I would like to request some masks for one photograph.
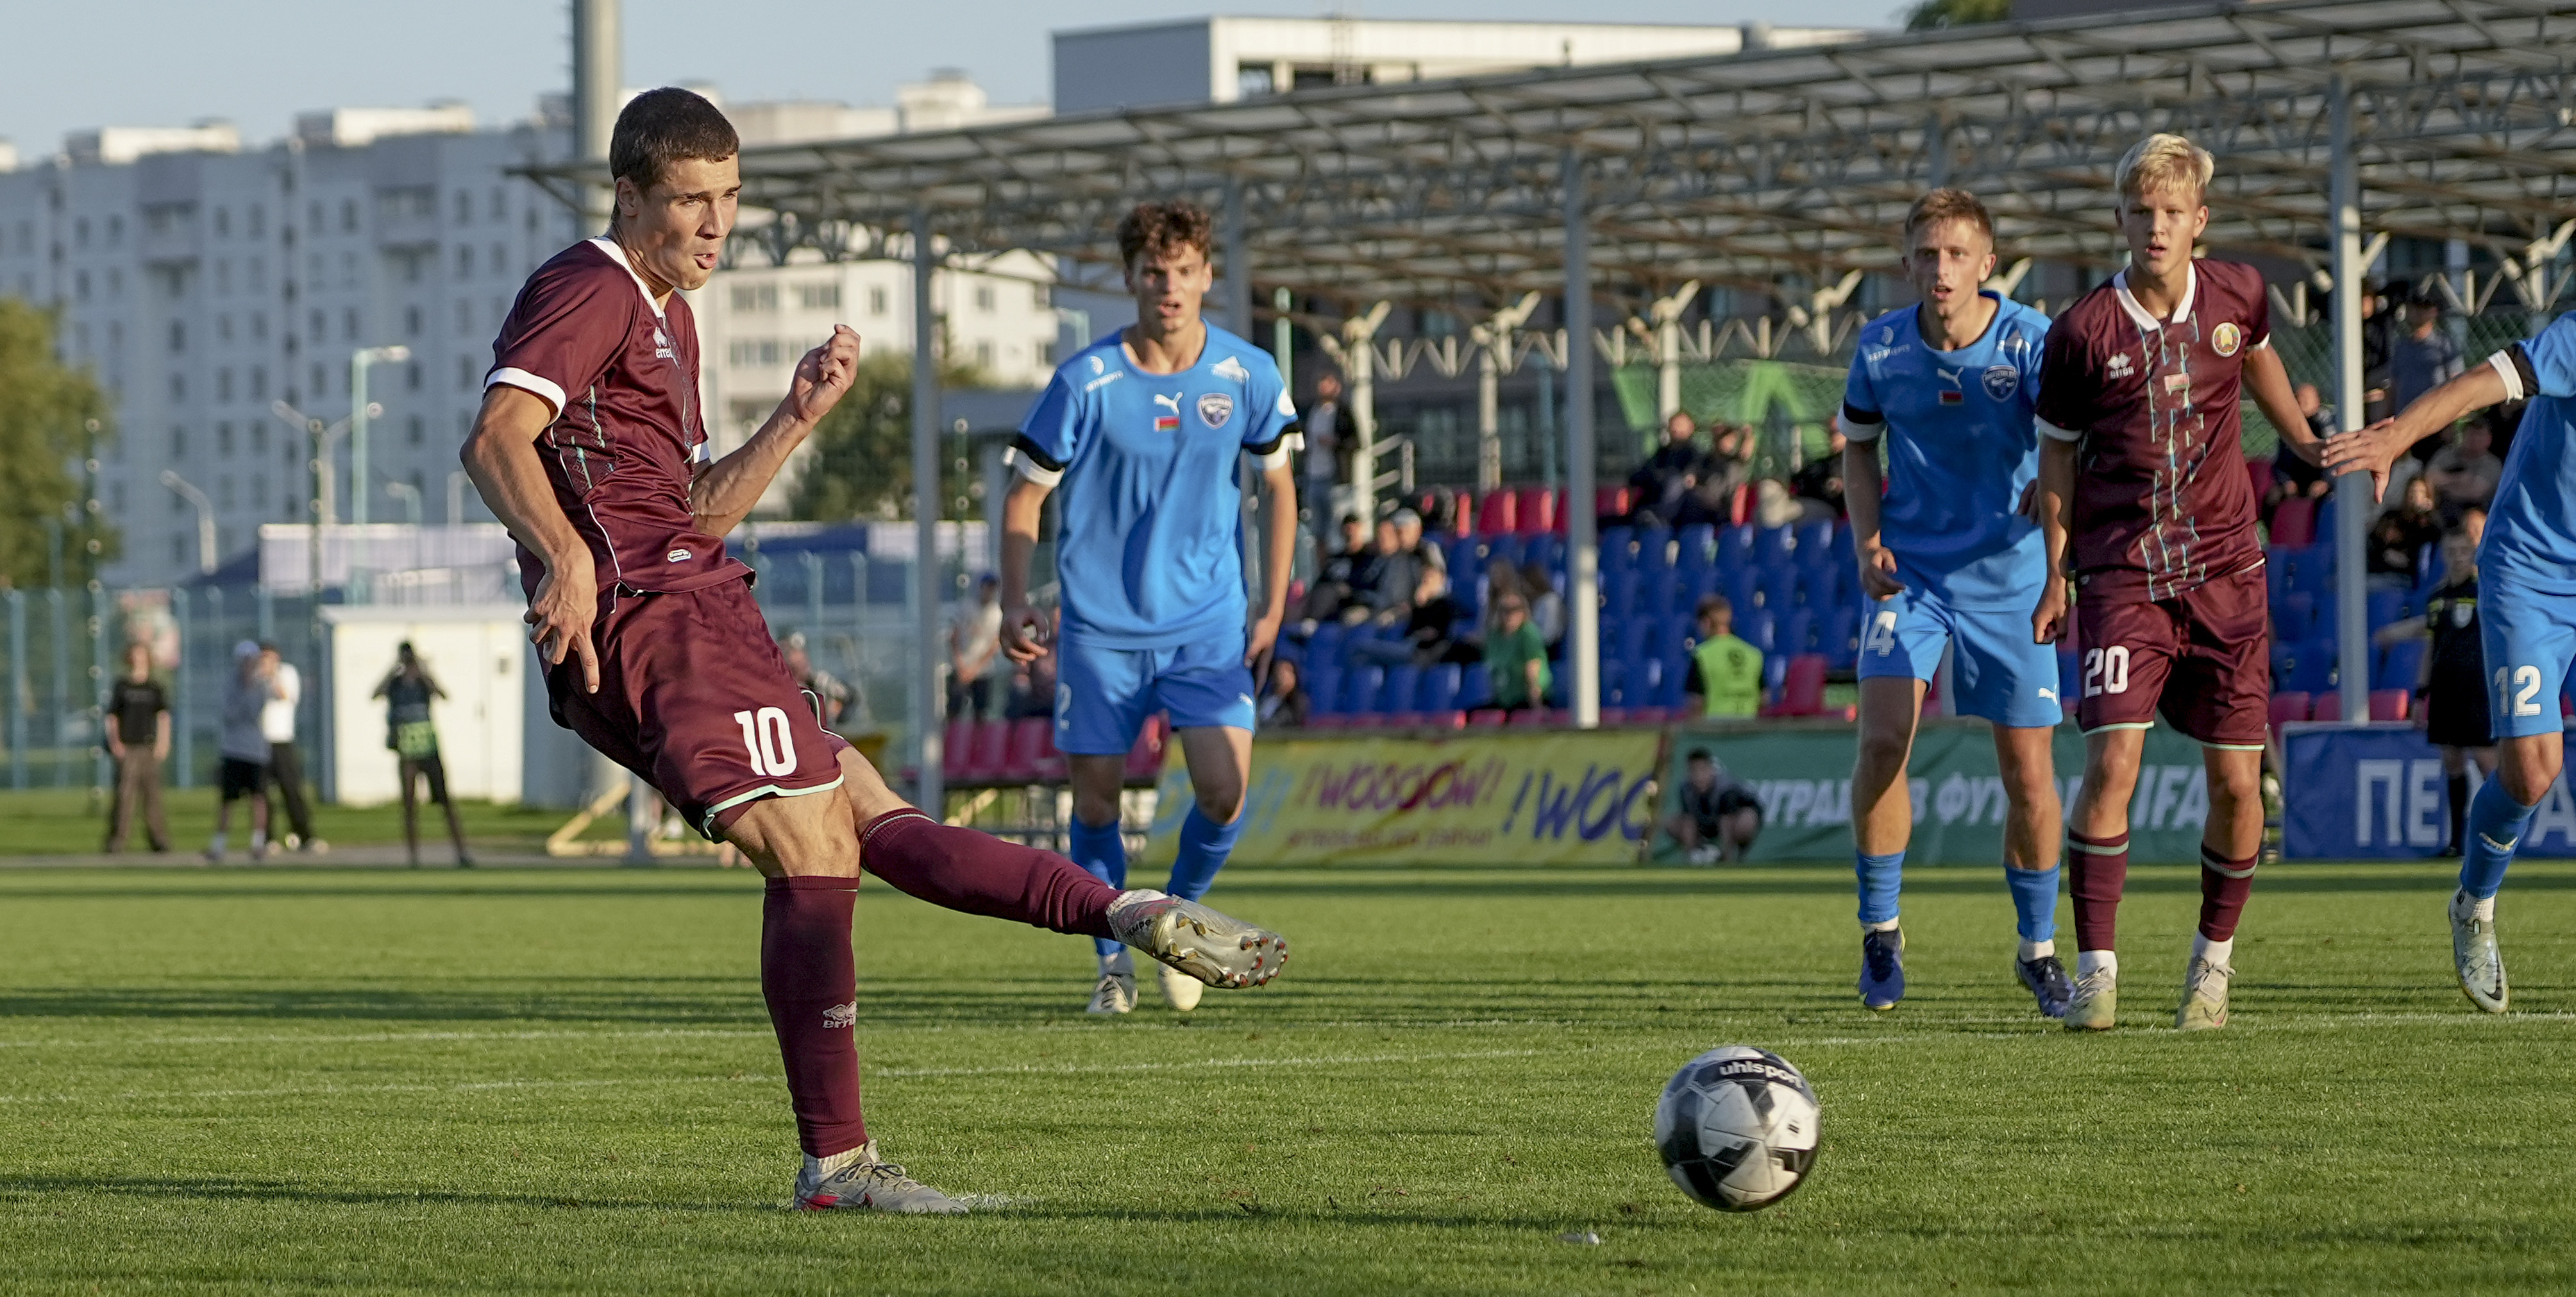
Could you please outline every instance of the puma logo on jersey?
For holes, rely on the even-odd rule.
[[[1942,381],[1954,387],[1960,386],[1962,371],[1945,369],[1935,365],[1935,372]]]
[[[1153,395],[1153,400],[1157,406],[1169,408],[1175,415],[1180,411],[1180,400],[1178,395],[1166,395],[1157,393]]]
[[[1236,357],[1228,356],[1213,367],[1211,372],[1218,377],[1240,382],[1249,381],[1249,372]]]

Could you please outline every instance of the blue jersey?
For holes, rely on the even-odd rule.
[[[2529,590],[2576,598],[2576,311],[2559,317],[2538,335],[2497,352],[2489,361],[2504,379],[2509,399],[2528,399],[2492,502],[2480,554],[2482,575],[2498,574]]]
[[[2036,603],[2045,575],[2044,545],[2039,528],[2017,512],[2023,492],[2036,479],[2039,440],[2034,417],[2044,340],[2051,321],[2039,312],[1989,292],[1997,313],[1982,337],[1958,351],[1936,351],[1922,339],[1913,306],[1885,315],[1865,326],[1847,384],[1843,421],[1847,438],[1864,443],[1886,433],[1887,489],[1880,503],[1881,542],[1897,556],[1900,582],[1932,591],[1954,609],[2028,609]]]
[[[1129,362],[1121,330],[1061,364],[1025,421],[1012,451],[1019,475],[1059,489],[1057,560],[1063,636],[1090,646],[1119,649],[1168,648],[1243,631],[1247,610],[1240,544],[1239,454],[1251,453],[1265,469],[1285,461],[1296,415],[1278,369],[1269,355],[1237,336],[1211,325],[1201,355],[1191,369],[1172,375],[1148,374]]]

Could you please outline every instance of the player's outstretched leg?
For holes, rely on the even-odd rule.
[[[1279,934],[1236,920],[1202,904],[1148,889],[1123,893],[1108,911],[1109,925],[1118,940],[1207,985],[1228,988],[1259,986],[1274,978],[1287,958],[1287,943]]]

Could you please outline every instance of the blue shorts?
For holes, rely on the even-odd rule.
[[[2563,725],[2559,697],[2576,655],[2576,600],[2534,591],[2481,562],[2478,605],[2493,735],[2497,740],[2561,733]]]
[[[1131,749],[1148,715],[1167,710],[1173,728],[1220,726],[1250,731],[1256,729],[1255,683],[1243,660],[1246,644],[1239,632],[1209,641],[1158,649],[1117,649],[1086,645],[1069,638],[1060,641],[1055,713],[1058,751],[1083,755],[1123,755]]]
[[[1862,679],[1899,676],[1930,682],[1940,669],[1945,642],[1953,649],[1954,693],[1959,714],[1978,716],[2009,728],[2050,728],[2062,723],[2055,647],[2033,641],[2028,609],[1952,609],[1936,594],[1915,585],[1888,600],[1863,602],[1857,675]]]

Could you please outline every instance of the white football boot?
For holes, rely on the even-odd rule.
[[[2507,1011],[2509,990],[2493,918],[2479,919],[2476,914],[2476,901],[2464,891],[2456,891],[2447,909],[2453,938],[2456,975],[2465,995],[2483,1012],[2501,1014]]]
[[[1099,978],[1086,1012],[1095,1015],[1123,1015],[1132,1011],[1137,1001],[1137,990],[1132,960],[1129,952],[1121,951],[1117,955],[1101,958]]]
[[[870,1210],[906,1214],[964,1214],[968,1206],[910,1178],[902,1166],[880,1160],[876,1141],[872,1140],[856,1150],[826,1160],[807,1157],[796,1181],[793,1206],[801,1210]]]
[[[2182,1032],[2223,1028],[2228,1022],[2228,992],[2233,973],[2232,966],[2205,958],[2193,958],[2188,965],[2183,998],[2177,1012],[2176,1028]]]
[[[1236,920],[1202,904],[1151,890],[1133,890],[1122,893],[1110,906],[1107,917],[1116,939],[1205,984],[1228,988],[1259,986],[1275,977],[1287,957],[1287,943],[1279,934]]]

